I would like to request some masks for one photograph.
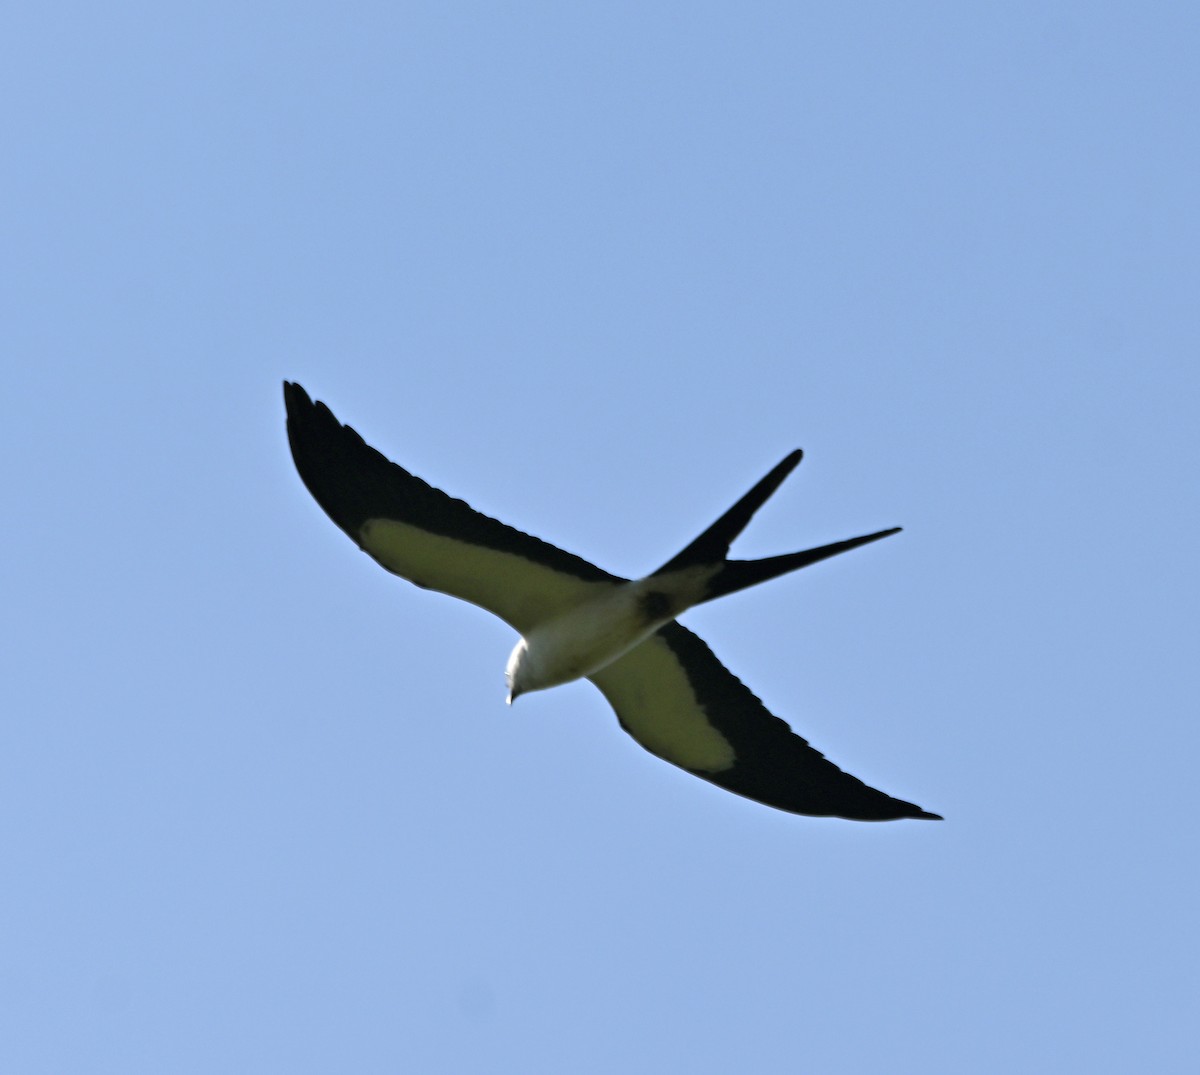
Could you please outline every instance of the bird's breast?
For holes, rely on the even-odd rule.
[[[523,653],[520,644],[512,656],[523,666],[521,673],[522,690],[538,690],[568,682],[590,675],[623,655],[680,611],[670,593],[647,587],[644,580],[619,586],[539,625],[525,636]]]

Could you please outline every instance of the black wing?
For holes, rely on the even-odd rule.
[[[543,620],[584,601],[597,590],[624,582],[581,558],[484,515],[423,481],[367,445],[355,430],[340,423],[324,403],[314,403],[299,384],[284,383],[288,435],[294,461],[305,485],[332,520],[384,568],[418,585],[464,599],[485,608],[524,633]]]
[[[911,803],[887,795],[838,768],[764,707],[761,701],[715,657],[709,646],[687,629],[672,621],[620,659],[590,677],[612,705],[624,730],[651,753],[723,788],[778,809],[804,815],[833,816],[857,820],[942,819]]]

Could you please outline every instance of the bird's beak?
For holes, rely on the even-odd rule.
[[[506,701],[506,704],[510,706],[512,705],[516,697],[518,697],[521,692],[514,688],[509,691]]]

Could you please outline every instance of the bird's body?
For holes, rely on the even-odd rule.
[[[712,570],[699,567],[685,569],[668,576],[650,576],[640,580],[617,583],[585,602],[540,623],[517,643],[510,657],[506,672],[511,701],[522,693],[552,687],[592,675],[616,660],[703,597],[703,585]]]
[[[649,577],[627,580],[479,513],[390,462],[295,384],[285,384],[289,439],[299,474],[329,516],[382,566],[416,584],[468,600],[503,618],[521,634],[507,665],[509,699],[585,677],[594,682],[615,709],[622,727],[651,753],[731,791],[790,812],[865,820],[939,817],[875,789],[837,768],[771,713],[676,618],[688,608],[895,533],[895,528],[798,553],[752,561],[728,560],[729,544],[802,458],[793,451],[698,538]]]

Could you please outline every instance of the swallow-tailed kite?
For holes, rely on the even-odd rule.
[[[686,609],[898,532],[891,529],[797,553],[752,561],[728,560],[729,545],[802,458],[798,450],[787,456],[709,529],[650,576],[634,581],[609,574],[585,560],[473,510],[386,459],[297,384],[284,383],[288,434],[293,457],[303,482],[330,518],[383,567],[415,584],[470,601],[500,617],[522,634],[506,666],[510,703],[521,694],[588,677],[615,709],[620,725],[649,752],[723,788],[787,812],[862,820],[940,817],[877,790],[837,768],[775,716],[716,658],[706,644],[676,621]]]

